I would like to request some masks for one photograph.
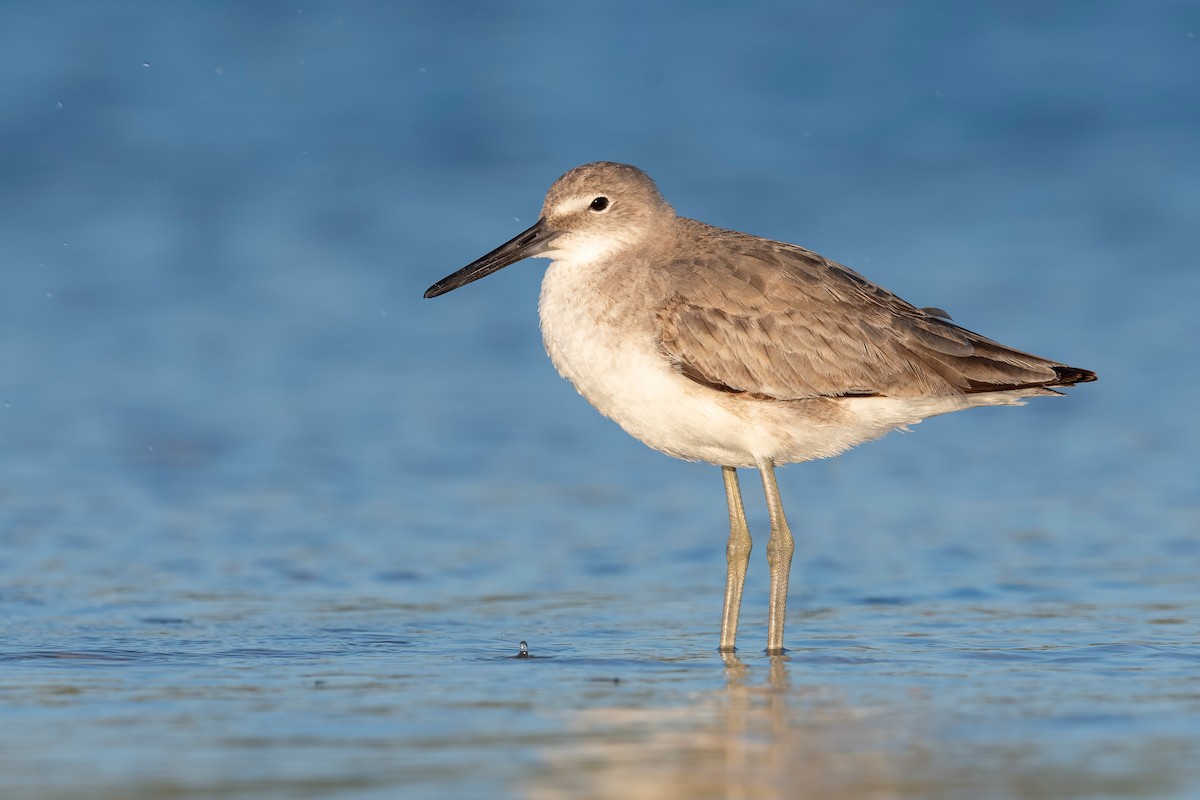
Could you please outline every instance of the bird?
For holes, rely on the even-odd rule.
[[[733,653],[752,541],[745,514],[737,469],[759,470],[771,527],[766,549],[770,579],[766,654],[783,654],[788,587],[794,544],[775,477],[776,466],[830,457],[936,415],[982,406],[1021,405],[1029,398],[1062,394],[1058,389],[1096,380],[1096,373],[1014,349],[959,326],[940,308],[914,306],[853,270],[803,247],[718,227],[677,215],[645,171],[625,163],[593,162],[568,170],[549,187],[537,222],[507,242],[429,287],[424,298],[438,297],[529,257],[551,259],[542,281],[538,306],[544,346],[554,366],[595,409],[651,448],[676,458],[721,466],[729,515],[726,582],[718,650]]]

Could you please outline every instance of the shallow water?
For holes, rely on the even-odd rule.
[[[674,797],[1191,798],[1200,794],[1200,513],[1193,409],[1200,198],[1197,12],[1194,4],[1085,4],[761,6],[751,11],[665,4],[498,11],[340,3],[280,9],[202,4],[7,5],[0,31],[3,102],[0,205],[0,769],[6,797]],[[1068,398],[935,419],[834,460],[781,469],[780,482],[797,540],[785,657],[765,657],[765,513],[753,474],[742,477],[756,538],[736,659],[715,652],[724,576],[725,509],[719,470],[653,454],[596,414],[556,376],[541,351],[535,313],[538,261],[432,302],[419,299],[425,287],[528,225],[548,184],[571,165],[604,157],[645,166],[682,214],[808,245],[987,335],[1100,373]]]

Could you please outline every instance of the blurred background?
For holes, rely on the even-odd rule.
[[[600,771],[617,764],[652,796],[664,796],[663,762],[703,777],[690,796],[730,787],[696,768],[716,745],[754,766],[746,735],[807,775],[728,767],[722,776],[755,797],[798,784],[855,797],[922,786],[926,796],[1023,796],[1051,784],[1057,796],[1190,796],[1195,789],[1200,492],[1195,476],[1200,223],[1200,6],[1193,2],[853,2],[520,4],[5,2],[0,19],[0,697],[7,706],[0,761],[9,784],[40,796],[329,791],[365,796],[414,786],[431,795],[605,796]],[[1065,399],[936,419],[833,461],[787,468],[779,478],[798,539],[786,679],[762,657],[766,581],[761,544],[753,559],[741,640],[751,665],[722,665],[715,650],[724,567],[724,503],[717,469],[667,460],[597,415],[555,373],[541,349],[535,302],[544,262],[530,261],[436,301],[421,300],[424,288],[530,225],[557,175],[594,159],[632,162],[649,172],[681,215],[815,248],[919,305],[944,307],[966,328],[1100,374]],[[849,723],[869,709],[906,723],[847,762],[789,713],[711,739],[662,738],[658,720],[694,730],[697,720],[674,713],[701,695],[727,710],[729,685],[776,693],[814,718],[799,685],[834,703],[841,738],[865,741]],[[515,672],[507,659],[522,638],[560,669]],[[917,618],[932,626],[926,650],[890,640]],[[745,477],[753,528],[766,531],[756,480]],[[1021,665],[979,677],[971,652]],[[642,687],[636,699],[596,690],[595,677]],[[933,697],[914,724],[905,699],[918,690]],[[592,748],[633,740],[662,745],[635,753]],[[1043,693],[1035,706],[1020,705],[1031,671]],[[111,738],[130,719],[144,725],[142,738]],[[315,684],[349,692],[319,704]]]

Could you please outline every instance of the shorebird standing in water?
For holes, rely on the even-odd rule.
[[[677,216],[645,172],[628,165],[600,161],[570,170],[551,185],[536,225],[429,288],[424,297],[436,297],[530,256],[550,258],[538,302],[544,343],[554,365],[596,409],[650,447],[678,458],[721,466],[729,509],[728,570],[719,649],[733,651],[751,543],[736,468],[758,468],[765,490],[771,533],[766,547],[770,579],[767,653],[782,653],[788,583],[794,544],[777,488],[774,466],[831,456],[932,416],[979,406],[1020,405],[1026,398],[1060,394],[1053,389],[1095,380],[1095,374],[1013,349],[957,326],[939,309],[916,307],[843,266],[799,246],[768,240]]]

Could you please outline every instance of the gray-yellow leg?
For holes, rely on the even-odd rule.
[[[773,460],[764,459],[757,464],[762,478],[769,513],[771,532],[767,547],[767,556],[770,573],[770,591],[767,654],[777,654],[783,652],[783,643],[789,575],[794,547],[794,540],[786,520],[775,477]]]
[[[731,467],[722,467],[730,520],[730,533],[727,546],[728,570],[719,651],[734,651],[740,607],[752,542],[746,519],[736,470]]]

